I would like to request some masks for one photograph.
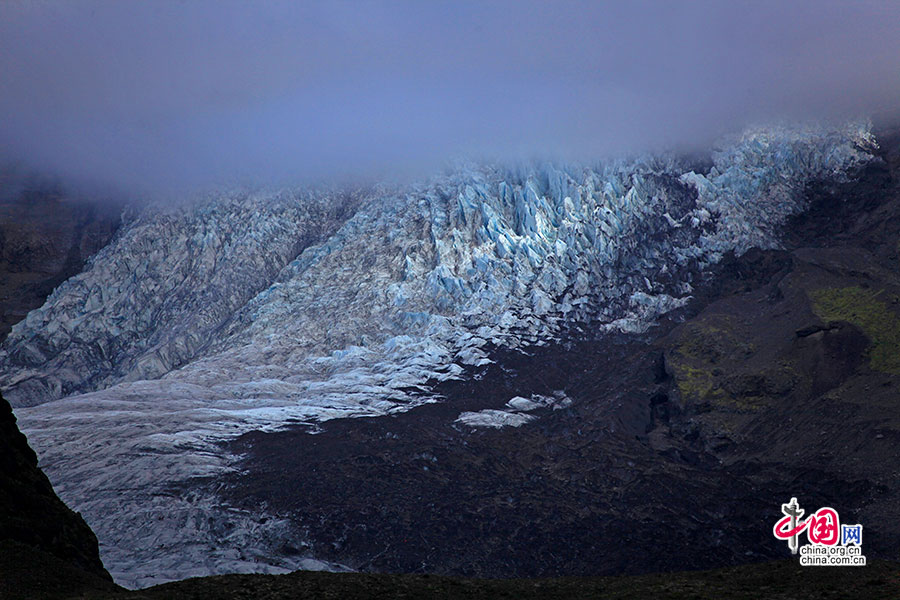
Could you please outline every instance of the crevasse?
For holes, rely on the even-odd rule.
[[[104,561],[119,580],[130,585],[224,571],[293,568],[297,560],[273,555],[267,541],[287,534],[288,525],[256,515],[228,515],[207,497],[180,500],[175,508],[158,500],[165,485],[230,468],[234,459],[213,442],[246,431],[346,416],[377,416],[438,399],[428,394],[428,381],[457,377],[490,360],[489,346],[519,347],[545,343],[576,330],[644,331],[661,314],[687,301],[695,275],[730,251],[775,247],[784,219],[804,209],[802,190],[812,179],[841,177],[870,159],[868,128],[855,124],[837,128],[759,128],[727,141],[712,156],[712,168],[699,174],[675,156],[640,157],[587,165],[466,166],[417,185],[350,191],[333,189],[232,192],[177,207],[149,206],[123,226],[116,239],[15,327],[0,351],[0,382],[63,500],[82,512],[101,540]],[[241,524],[226,535],[211,514]]]

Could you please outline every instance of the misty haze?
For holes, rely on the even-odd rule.
[[[0,3],[0,578],[1,598],[745,598],[900,598],[900,247],[900,4],[893,2],[448,2],[22,1]]]
[[[896,30],[900,9],[894,3],[669,2],[471,3],[362,2],[268,3],[264,10],[243,2],[52,3],[9,2],[1,8],[2,157],[27,167],[89,183],[111,184],[124,193],[183,192],[185,187],[240,183],[290,183],[309,178],[405,171],[427,174],[447,160],[472,156],[587,159],[673,146],[703,149],[719,135],[759,122],[782,118],[858,117],[893,110],[900,85],[896,61],[900,48]]]

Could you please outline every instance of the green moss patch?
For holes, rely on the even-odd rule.
[[[815,314],[824,321],[845,321],[859,327],[869,339],[872,345],[869,353],[870,365],[872,369],[888,373],[900,375],[900,320],[879,297],[884,291],[875,291],[856,286],[841,288],[822,288],[809,293]]]

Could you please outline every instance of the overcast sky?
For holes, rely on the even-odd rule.
[[[282,183],[311,177],[436,168],[445,160],[473,154],[503,158],[530,155],[589,158],[668,145],[702,144],[718,133],[773,117],[809,118],[891,110],[900,104],[900,2],[766,1],[479,2],[422,0],[406,2],[230,2],[225,0],[170,2],[5,2],[0,2],[0,158],[85,181],[105,182],[125,190],[185,193],[191,187],[244,182]]]

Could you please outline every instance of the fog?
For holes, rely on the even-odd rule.
[[[792,2],[460,2],[210,2],[3,2],[0,7],[0,159],[78,182],[104,185],[132,195],[185,194],[198,188],[235,184],[283,184],[324,177],[363,177],[427,172],[460,157],[592,159],[632,151],[701,147],[719,134],[765,120],[834,118],[894,112],[900,98],[900,2]]]

